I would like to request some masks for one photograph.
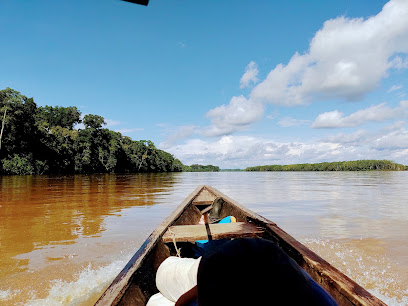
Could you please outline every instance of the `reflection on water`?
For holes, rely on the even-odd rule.
[[[73,280],[73,271],[80,271],[93,262],[106,263],[111,261],[112,248],[121,241],[120,248],[126,249],[126,245],[139,236],[125,237],[123,231],[114,230],[121,224],[121,212],[130,207],[148,207],[159,203],[159,198],[171,191],[176,180],[172,175],[148,175],[114,175],[42,176],[16,176],[0,178],[0,289],[4,296],[11,292],[17,292],[18,299],[11,302],[20,302],[34,298],[45,297],[49,290],[49,280]],[[128,222],[127,227],[134,231],[135,226]],[[103,233],[109,229],[108,238],[103,237]],[[137,231],[141,233],[145,230],[141,228]],[[116,250],[119,254],[122,250]]]
[[[408,172],[342,172],[338,173],[292,172],[275,172],[261,173],[227,172],[223,173],[183,173],[161,174],[48,176],[22,176],[0,177],[0,303],[13,304],[19,302],[37,305],[63,303],[87,305],[93,303],[150,233],[197,185],[206,184],[211,185],[260,214],[274,221],[282,228],[314,250],[331,263],[390,304],[406,304],[408,300],[408,237],[408,205],[406,205]]]

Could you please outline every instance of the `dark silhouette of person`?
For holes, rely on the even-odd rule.
[[[197,281],[197,286],[180,297],[176,305],[222,306],[229,305],[337,305],[331,296],[321,287],[291,258],[274,242],[263,239],[242,238],[228,241],[213,248],[203,255],[198,268]]]

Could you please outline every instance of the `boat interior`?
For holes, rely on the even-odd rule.
[[[386,305],[379,300],[324,260],[281,229],[274,223],[258,215],[210,186],[200,186],[153,232],[99,300],[96,305],[145,305],[150,297],[158,291],[155,284],[156,271],[162,262],[169,256],[191,257],[195,257],[195,241],[200,240],[207,240],[230,239],[245,237],[258,237],[274,241],[292,258],[341,305]],[[235,217],[234,223],[217,224],[218,221],[229,216]]]

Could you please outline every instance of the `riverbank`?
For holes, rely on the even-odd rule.
[[[250,167],[246,168],[245,171],[404,171],[408,170],[408,166],[396,163],[392,161],[386,160],[359,160],[355,161],[328,162],[309,164],[276,165],[270,165]]]

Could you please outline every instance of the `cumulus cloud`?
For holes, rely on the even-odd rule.
[[[345,146],[351,146],[358,150],[359,150],[364,146],[369,146],[373,150],[385,150],[408,149],[407,142],[408,133],[405,129],[406,121],[398,121],[394,123],[374,131],[359,130],[351,133],[339,133],[334,135],[330,135],[320,140],[320,142],[336,143]]]
[[[393,131],[401,129],[406,125],[406,122],[401,120],[402,121],[398,121],[387,126],[383,128],[383,131]]]
[[[222,168],[244,168],[250,166],[270,164],[288,164],[308,162],[316,162],[338,160],[346,158],[357,158],[362,157],[357,154],[353,148],[342,146],[338,144],[326,143],[277,142],[272,140],[257,138],[250,136],[230,136],[222,136],[220,139],[214,140],[188,139],[184,144],[179,144],[167,150],[173,154],[185,164],[201,163],[202,164],[214,164],[218,165]]]
[[[251,83],[255,85],[258,81],[258,77],[257,79],[258,72],[257,65],[255,62],[251,61],[247,66],[244,74],[241,78],[240,83],[240,89],[248,87]]]
[[[222,105],[211,110],[207,113],[207,117],[212,121],[212,126],[203,131],[203,136],[216,136],[227,135],[237,131],[244,130],[248,125],[262,117],[264,113],[264,109],[263,105],[247,99],[242,95],[237,97],[233,97],[228,105]]]
[[[408,2],[404,0],[392,0],[385,5],[380,13],[367,19],[340,17],[326,21],[311,41],[309,51],[302,55],[296,53],[291,59],[287,65],[279,64],[269,73],[266,79],[255,87],[251,94],[250,98],[255,100],[278,105],[290,106],[309,103],[312,99],[319,99],[340,98],[348,100],[357,100],[376,87],[382,78],[386,77],[390,68],[403,69],[408,67],[408,59],[403,57],[408,51]]]
[[[399,129],[401,130],[393,131],[391,132],[378,138],[374,143],[373,147],[377,149],[383,150],[398,149],[408,149],[408,131],[407,131],[403,129]]]
[[[345,145],[360,145],[369,141],[369,134],[367,131],[363,130],[358,130],[358,131],[348,134],[343,133],[339,133],[335,135],[331,135],[326,137],[321,140],[323,142],[333,143],[337,143]]]
[[[258,83],[258,70],[256,62],[250,62],[240,82],[240,87],[244,88],[252,84],[257,84],[252,90],[248,97],[233,97],[228,105],[223,105],[209,111],[207,115],[214,125],[203,134],[208,135],[227,135],[243,129],[252,123],[262,118],[265,105],[270,104],[285,106],[294,106],[308,104],[317,100],[341,99],[350,101],[361,100],[365,94],[375,89],[382,79],[388,76],[392,69],[408,69],[408,0],[390,0],[377,15],[367,18],[348,18],[344,16],[326,21],[310,42],[308,51],[303,54],[295,53],[287,64],[280,63],[272,70],[262,82]],[[338,111],[333,111],[322,115],[313,127],[331,127],[326,119],[332,119],[343,122],[345,126],[356,126],[360,124],[351,122],[352,117],[344,122],[344,115]]]
[[[198,139],[187,140],[185,144],[174,147],[169,151],[172,153],[183,161],[183,163],[189,164],[197,162],[205,164],[210,163],[220,165],[224,167],[235,167],[244,165],[248,165],[248,160],[262,160],[266,159],[273,160],[273,157],[278,158],[285,155],[288,151],[288,148],[283,144],[277,144],[266,141],[260,141],[253,137],[249,136],[224,136],[219,139],[206,141]]]
[[[398,121],[379,130],[374,136],[372,142],[372,147],[378,150],[384,151],[399,151],[404,150],[408,152],[408,132],[405,128],[406,122],[404,121]],[[394,152],[394,155],[398,155],[398,152]]]
[[[190,125],[188,126],[183,126],[179,127],[174,131],[170,134],[164,142],[160,144],[161,147],[165,149],[172,146],[181,140],[189,137],[194,134],[196,130],[195,126]]]
[[[318,115],[318,116],[312,124],[311,127],[314,128],[335,128],[356,127],[361,125],[367,122],[381,122],[386,120],[399,118],[404,117],[408,115],[407,111],[408,105],[408,101],[402,101],[399,107],[394,108],[390,108],[384,103],[377,105],[373,105],[365,109],[356,112],[346,116],[341,112],[337,110],[323,113]]]
[[[279,119],[278,125],[282,127],[290,127],[299,126],[307,124],[311,120],[303,120],[297,119],[290,117],[285,117],[280,120]]]
[[[167,151],[173,154],[185,164],[214,164],[224,168],[243,168],[256,165],[279,164],[313,163],[329,161],[336,161],[366,159],[386,159],[393,160],[399,163],[408,164],[408,131],[404,128],[405,122],[401,121],[377,130],[359,130],[354,132],[331,135],[316,141],[309,140],[293,142],[285,142],[250,136],[238,136],[232,135],[204,140],[192,138],[168,148]]]

